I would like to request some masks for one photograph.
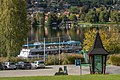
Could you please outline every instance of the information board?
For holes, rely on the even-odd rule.
[[[81,60],[75,60],[75,65],[77,66],[81,66]]]
[[[102,55],[95,55],[94,58],[94,66],[95,72],[100,73],[102,72]]]

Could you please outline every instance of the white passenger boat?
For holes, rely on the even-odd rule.
[[[18,57],[27,58],[40,58],[44,56],[46,55],[44,54],[48,55],[53,54],[57,54],[62,52],[67,53],[72,53],[76,51],[81,51],[82,48],[81,45],[80,41],[68,41],[64,42],[58,42],[46,43],[36,42],[33,44],[27,44],[23,45],[22,51],[21,49],[19,56],[18,54]]]

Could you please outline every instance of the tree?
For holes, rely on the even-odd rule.
[[[0,49],[1,49],[0,53],[4,53],[5,56],[5,52],[9,58],[12,52],[13,53],[18,52],[25,41],[27,37],[27,33],[29,29],[29,27],[27,25],[27,15],[26,4],[26,0],[0,0],[0,40],[1,38],[0,43]]]
[[[75,6],[71,6],[70,11],[70,13],[76,14],[79,13],[80,9],[79,11],[79,7]]]
[[[109,20],[109,15],[108,11],[104,10],[105,11],[101,11],[99,17],[99,21],[105,23],[103,22],[108,22]]]
[[[109,5],[113,4],[113,0],[104,0],[104,4],[106,5],[107,4]]]
[[[73,28],[77,27],[77,18],[75,14],[71,14],[69,17],[69,20],[73,21],[72,22],[71,27]]]
[[[66,21],[67,19],[68,21],[68,17],[66,15],[62,15],[62,20]]]
[[[77,18],[75,14],[71,14],[69,17],[70,20],[75,21],[77,20]]]
[[[115,23],[120,22],[120,13],[116,11],[112,11],[110,17],[111,17],[111,21],[113,22],[117,22]]]
[[[86,5],[84,5],[81,9],[82,14],[83,13],[87,13],[89,9],[90,8]]]
[[[94,2],[93,0],[91,6],[94,7],[100,7],[100,0],[95,0]]]
[[[80,19],[81,21],[85,21],[86,13],[85,15],[84,13],[80,15]]]
[[[110,35],[110,42],[109,46],[107,46],[108,51],[110,51],[112,53],[120,53],[120,37],[119,33],[120,35],[119,31],[119,27],[112,27],[110,33],[109,37]]]
[[[119,29],[113,29],[110,31],[106,30],[102,30],[102,29],[98,32],[100,32],[100,35],[103,45],[107,51],[111,53],[115,53],[120,51],[120,45],[119,42],[120,44],[119,37],[118,33],[119,35],[118,30]],[[83,44],[83,48],[87,50],[91,50],[90,49],[92,46],[95,39],[96,31],[94,28],[93,30],[91,30],[85,33],[85,38]]]
[[[80,6],[80,0],[62,0],[64,1],[71,5],[72,6]]]
[[[92,10],[91,10],[86,14],[86,18],[85,16],[87,22],[93,23],[97,22],[96,17],[97,19],[96,12]]]

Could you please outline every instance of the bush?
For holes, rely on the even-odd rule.
[[[60,64],[64,65],[69,64],[75,64],[75,60],[77,59],[81,59],[82,63],[84,63],[84,59],[82,54],[60,54]],[[16,57],[12,57],[8,58],[6,57],[1,57],[0,60],[0,62],[4,62],[8,61],[15,62],[15,63],[21,61],[26,61],[31,63],[32,62],[37,60],[41,60],[38,58],[36,58],[24,59]],[[54,65],[52,64],[58,65],[59,63],[59,55],[55,55],[57,56],[55,58],[54,55],[49,55],[47,59],[46,60],[46,65]],[[42,58],[42,60],[43,60],[43,59]]]
[[[60,64],[64,65],[67,64],[75,64],[75,60],[77,59],[81,59],[82,63],[84,63],[84,59],[82,54],[61,54],[60,57]],[[46,60],[47,65],[51,65],[55,64],[58,65],[59,63],[59,55],[56,55],[55,61],[54,59],[54,55],[49,55],[47,61]]]
[[[8,61],[15,62],[15,63],[20,61],[31,62],[38,60],[41,60],[37,58],[24,59],[16,57],[9,57],[11,58],[5,57],[0,57],[0,62],[4,62]]]
[[[14,62],[23,61],[19,58],[15,57],[9,57],[11,58],[5,57],[1,57],[0,60],[0,62],[5,62],[9,61]]]
[[[65,57],[68,59],[70,65],[71,64],[75,64],[75,60],[77,59],[81,59],[81,62],[84,63],[84,59],[82,54],[69,54]]]
[[[0,57],[0,62],[3,62],[1,63],[8,61],[8,58],[2,57]]]
[[[110,64],[118,66],[120,66],[120,54],[112,54],[114,55],[110,55],[109,59],[108,59]]]
[[[55,55],[49,55],[46,61],[47,66],[48,65],[59,64],[58,61],[59,63],[58,56],[57,54],[55,58],[54,57],[54,56]],[[55,62],[54,60],[55,59]]]

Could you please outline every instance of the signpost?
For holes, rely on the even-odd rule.
[[[81,64],[81,60],[75,60],[75,65],[80,67],[80,75],[82,75],[82,69]]]

